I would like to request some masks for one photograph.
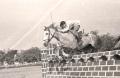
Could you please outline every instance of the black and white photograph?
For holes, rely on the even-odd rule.
[[[120,0],[0,0],[0,78],[120,78]]]

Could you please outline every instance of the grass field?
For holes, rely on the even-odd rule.
[[[27,66],[29,67],[24,67],[14,68],[10,68],[0,69],[0,78],[42,78],[41,66]]]

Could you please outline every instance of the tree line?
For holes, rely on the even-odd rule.
[[[18,51],[19,50],[12,50],[12,49],[7,51],[7,53],[6,53],[2,50],[0,50],[0,65],[3,65],[4,63],[5,62],[11,65],[12,64],[14,64],[14,62],[18,62],[24,64],[22,63],[28,62],[26,63],[37,62],[41,61],[41,50],[40,49],[36,47],[32,47],[32,48],[25,50],[21,50],[19,54]]]

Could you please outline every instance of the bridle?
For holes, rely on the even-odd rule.
[[[55,35],[57,31],[56,31],[52,34],[49,28],[47,28],[49,32],[49,35],[47,40],[47,44],[54,38],[58,40],[59,41],[60,41],[59,38],[58,39]],[[51,34],[51,38],[50,36]]]

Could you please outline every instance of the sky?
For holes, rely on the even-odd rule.
[[[43,32],[44,26],[46,26],[53,22],[64,20],[79,20],[81,24],[81,29],[84,29],[86,33],[87,32],[94,30],[98,30],[100,32],[99,33],[103,34],[108,32],[114,35],[116,35],[120,34],[120,10],[120,0],[0,0],[0,49],[6,49],[10,48],[19,49],[27,49],[31,47],[43,47]],[[52,20],[51,18],[52,15]]]

